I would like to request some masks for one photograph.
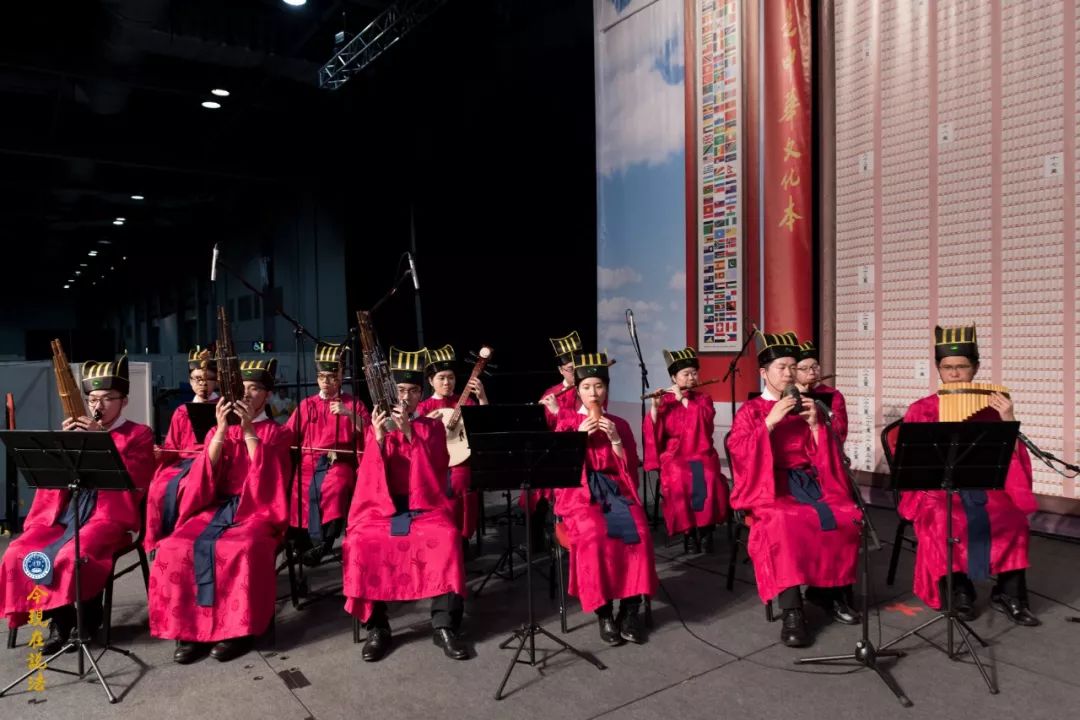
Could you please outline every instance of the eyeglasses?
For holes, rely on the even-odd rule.
[[[192,384],[208,384],[214,382],[216,382],[216,378],[211,377],[195,376],[191,376],[189,379]]]
[[[320,373],[316,376],[318,381],[337,381],[339,376],[335,373]]]
[[[964,364],[962,365],[939,365],[939,369],[944,372],[957,371],[964,372],[972,369],[974,365],[968,364]]]
[[[421,392],[421,388],[414,386],[409,386],[407,387],[401,387],[397,388],[397,393],[399,397],[404,396],[415,394],[419,394]]]
[[[800,372],[815,372],[821,369],[819,364],[814,364],[809,366],[796,366],[796,370]]]
[[[92,397],[87,399],[87,405],[92,407],[121,400],[123,396],[104,396],[102,397]]]

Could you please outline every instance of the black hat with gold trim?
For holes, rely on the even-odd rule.
[[[979,354],[976,336],[976,328],[974,324],[969,326],[961,326],[935,327],[935,360],[939,362],[945,357],[954,356],[965,356],[974,362],[979,362]]]
[[[682,350],[670,351],[666,349],[662,350],[664,360],[668,373],[673,376],[683,369],[690,367],[700,370],[700,365],[696,351],[692,347],[687,347]]]
[[[567,363],[575,361],[575,354],[582,350],[582,345],[580,337],[577,331],[573,331],[565,337],[549,339],[554,350],[559,365],[563,365]]]
[[[389,365],[395,383],[407,383],[422,386],[424,381],[424,369],[428,363],[429,351],[425,348],[415,351],[404,351],[397,348],[391,347],[389,351]]]
[[[575,380],[575,385],[579,384],[584,380],[590,378],[598,378],[607,383],[609,382],[609,366],[615,363],[609,360],[606,353],[575,353],[573,357]]]
[[[799,343],[795,332],[771,333],[764,333],[757,329],[755,333],[755,344],[759,366],[763,367],[777,359],[785,357],[798,358],[800,350]]]
[[[344,354],[348,349],[347,345],[322,342],[317,342],[314,355],[317,372],[337,372],[342,370],[342,358]]]
[[[210,348],[204,348],[200,346],[196,346],[188,352],[188,359],[189,373],[198,369],[202,369],[216,372],[216,361],[213,352]]]
[[[452,345],[444,345],[443,347],[433,350],[428,350],[428,360],[425,370],[426,377],[431,377],[439,372],[446,371],[452,371],[456,372],[458,368],[458,362]]]
[[[267,358],[269,359],[245,360],[240,360],[240,367],[242,380],[260,383],[267,390],[272,390],[274,386],[277,366],[276,358]]]
[[[81,368],[81,382],[83,391],[86,395],[95,390],[114,390],[127,397],[130,385],[129,380],[129,371],[127,354],[112,362],[104,362],[90,361],[84,362]]]
[[[807,341],[798,345],[798,350],[797,361],[800,362],[807,359],[819,359],[819,352],[812,341]]]

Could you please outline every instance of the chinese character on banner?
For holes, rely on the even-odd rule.
[[[794,209],[794,200],[789,194],[788,199],[788,204],[784,212],[784,216],[779,225],[787,228],[788,231],[792,231],[797,220],[802,220],[802,216],[796,213]]]
[[[28,615],[28,624],[34,628],[27,646],[31,649],[27,659],[27,668],[32,671],[38,671],[28,678],[28,690],[32,692],[43,692],[46,686],[43,670],[48,669],[42,650],[45,644],[44,636],[41,628],[48,627],[48,621],[43,618],[43,605],[49,593],[40,586],[35,584],[27,598],[31,605]]]

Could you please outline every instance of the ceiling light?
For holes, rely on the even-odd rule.
[[[124,217],[117,217],[116,220],[122,222],[126,222],[126,218]]]
[[[76,281],[73,279],[68,279],[67,282],[69,283],[73,283]]]
[[[98,253],[97,252],[96,250],[91,250],[87,253],[89,257],[96,257]]]
[[[91,283],[93,285],[91,286],[96,286],[96,281],[95,281]]]
[[[109,270],[115,270],[115,266],[110,266]]]
[[[122,220],[118,219],[113,221],[114,226],[122,226],[126,223]]]
[[[77,270],[73,272],[75,276],[79,276],[81,275],[81,271]]]
[[[134,200],[140,201],[145,199],[146,198],[142,195],[135,194],[130,196],[131,199]]]
[[[201,104],[202,107],[208,109],[217,109],[221,107],[221,103],[214,101],[207,100],[209,101],[203,101]]]
[[[63,289],[69,289],[70,286],[66,284],[63,287]]]
[[[220,88],[216,88],[211,90],[212,94],[219,97],[230,97],[230,91]]]
[[[80,263],[80,267],[88,267],[88,264],[86,263]]]
[[[284,4],[294,7],[298,7],[302,6],[306,4],[306,0],[283,0]]]
[[[122,256],[122,260],[125,261],[127,260],[127,256]]]
[[[112,244],[110,240],[106,239],[101,239],[96,242],[99,244],[106,245],[110,245]]]

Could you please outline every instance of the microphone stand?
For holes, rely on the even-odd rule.
[[[637,357],[640,371],[642,400],[640,405],[642,441],[642,450],[644,454],[645,444],[648,440],[645,433],[646,402],[644,397],[649,391],[648,372],[643,357],[636,331],[630,321],[632,310],[627,309],[626,314],[628,331],[630,336],[631,342]],[[645,511],[648,516],[648,470],[643,472],[643,490],[642,499]],[[654,501],[654,506],[650,524],[652,528],[656,527],[659,521],[659,492],[657,491]]]
[[[736,377],[739,372],[737,364],[745,352],[757,327],[752,324],[749,330],[742,346],[738,353],[731,360],[727,370],[720,382],[727,382],[730,378],[730,390],[731,422],[733,423],[736,410]]]

